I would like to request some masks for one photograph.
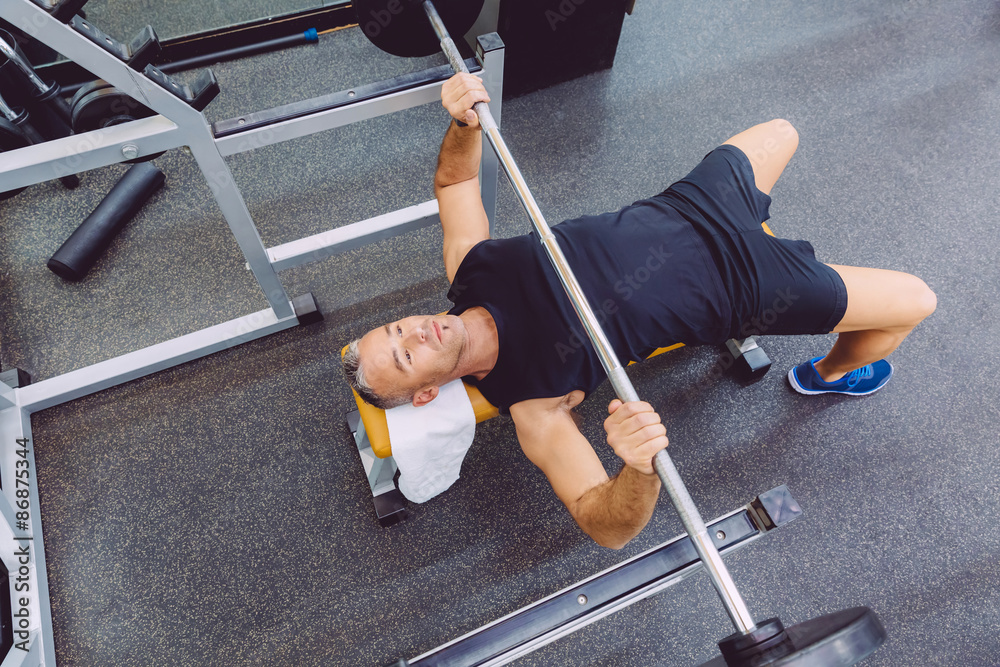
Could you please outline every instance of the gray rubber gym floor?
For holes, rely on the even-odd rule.
[[[1000,665],[1000,501],[998,316],[1000,175],[1000,8],[994,0],[639,2],[625,22],[615,68],[509,101],[503,107],[503,132],[549,221],[616,208],[663,189],[726,137],[766,119],[785,117],[799,129],[801,146],[774,190],[771,226],[779,236],[812,240],[822,261],[912,271],[937,291],[939,308],[892,356],[897,375],[883,391],[865,399],[798,396],[786,386],[787,368],[828,349],[832,337],[761,338],[775,366],[763,381],[746,388],[719,372],[721,350],[687,347],[630,369],[636,388],[665,415],[674,460],[706,519],[727,513],[774,486],[787,484],[804,509],[803,517],[727,559],[756,619],[779,616],[789,624],[862,603],[877,610],[890,639],[867,665]],[[326,317],[323,323],[282,333],[34,415],[33,423],[57,656],[60,665],[377,665],[412,657],[679,534],[683,529],[665,493],[647,530],[620,553],[597,547],[579,531],[540,473],[520,453],[510,419],[482,423],[456,486],[392,529],[379,528],[344,416],[354,405],[337,361],[344,342],[389,319],[447,308],[439,231],[429,229],[281,274],[291,296],[311,290]],[[156,160],[168,180],[83,284],[63,284],[44,263],[124,171],[120,165],[85,173],[78,191],[43,183],[0,205],[3,363],[43,379],[267,307],[191,156],[176,150]],[[448,119],[439,105],[429,106],[234,157],[229,162],[268,246],[429,199],[437,149]],[[525,657],[518,665],[695,665],[714,657],[716,641],[733,631],[706,576],[700,575]],[[212,121],[441,64],[443,57],[408,62],[382,53],[352,28],[322,37],[320,44],[214,66],[223,92],[206,112]],[[610,469],[617,469],[600,427],[612,392],[606,384],[582,406],[586,432]],[[525,234],[530,226],[503,182],[497,235]]]

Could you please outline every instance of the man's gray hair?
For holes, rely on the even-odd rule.
[[[342,358],[343,369],[349,384],[367,403],[384,410],[399,406],[411,401],[413,397],[401,396],[383,396],[376,393],[370,385],[361,360],[359,349],[360,339],[357,339],[348,344],[347,349]]]

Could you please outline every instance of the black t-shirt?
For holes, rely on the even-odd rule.
[[[566,221],[551,228],[621,363],[641,360],[658,347],[680,342],[691,344],[722,343],[734,334],[733,305],[704,235],[661,197],[655,197],[614,212]],[[481,381],[472,380],[490,402],[506,412],[512,404],[528,399],[561,396],[578,389],[590,394],[606,377],[601,364],[535,232],[520,237],[482,241],[471,249],[460,265],[447,297],[456,305],[448,313],[458,315],[476,305],[488,310],[497,324],[500,350],[495,367]]]

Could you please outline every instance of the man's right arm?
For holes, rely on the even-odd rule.
[[[481,132],[478,127],[469,126],[460,128],[456,123],[450,123],[439,152],[437,167],[434,184],[436,190],[474,179],[478,179],[482,148]]]
[[[435,178],[435,195],[438,201],[443,234],[444,263],[449,281],[453,281],[456,272],[466,254],[476,243],[489,238],[489,222],[482,203],[478,174],[482,151],[482,140],[477,117],[471,108],[475,102],[489,100],[480,79],[470,74],[458,74],[447,81],[442,90],[442,103],[454,119],[469,123],[467,127],[460,127],[455,123],[451,123],[442,143]]]

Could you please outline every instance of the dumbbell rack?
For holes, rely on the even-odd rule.
[[[139,71],[129,66],[124,46],[73,14],[85,3],[42,0],[0,0],[0,17],[156,112],[150,117],[3,153],[0,169],[0,192],[182,147],[189,148],[269,305],[266,309],[33,384],[18,370],[0,375],[0,562],[8,571],[16,644],[0,661],[0,667],[55,666],[55,655],[30,422],[31,414],[321,317],[310,294],[290,299],[278,277],[278,272],[439,222],[436,199],[270,248],[264,246],[225,157],[440,100],[441,87],[453,71],[445,66],[210,124],[189,89],[151,66]],[[478,38],[476,58],[466,64],[482,78],[492,99],[495,119],[500,121],[504,50],[498,36],[491,34]],[[499,163],[492,151],[483,151],[480,178],[484,206],[493,230]],[[197,89],[213,85],[214,77],[209,71],[198,78]],[[14,590],[20,575],[28,590]],[[19,498],[17,490],[28,488],[28,498]],[[28,511],[28,521],[19,519],[18,511]]]

